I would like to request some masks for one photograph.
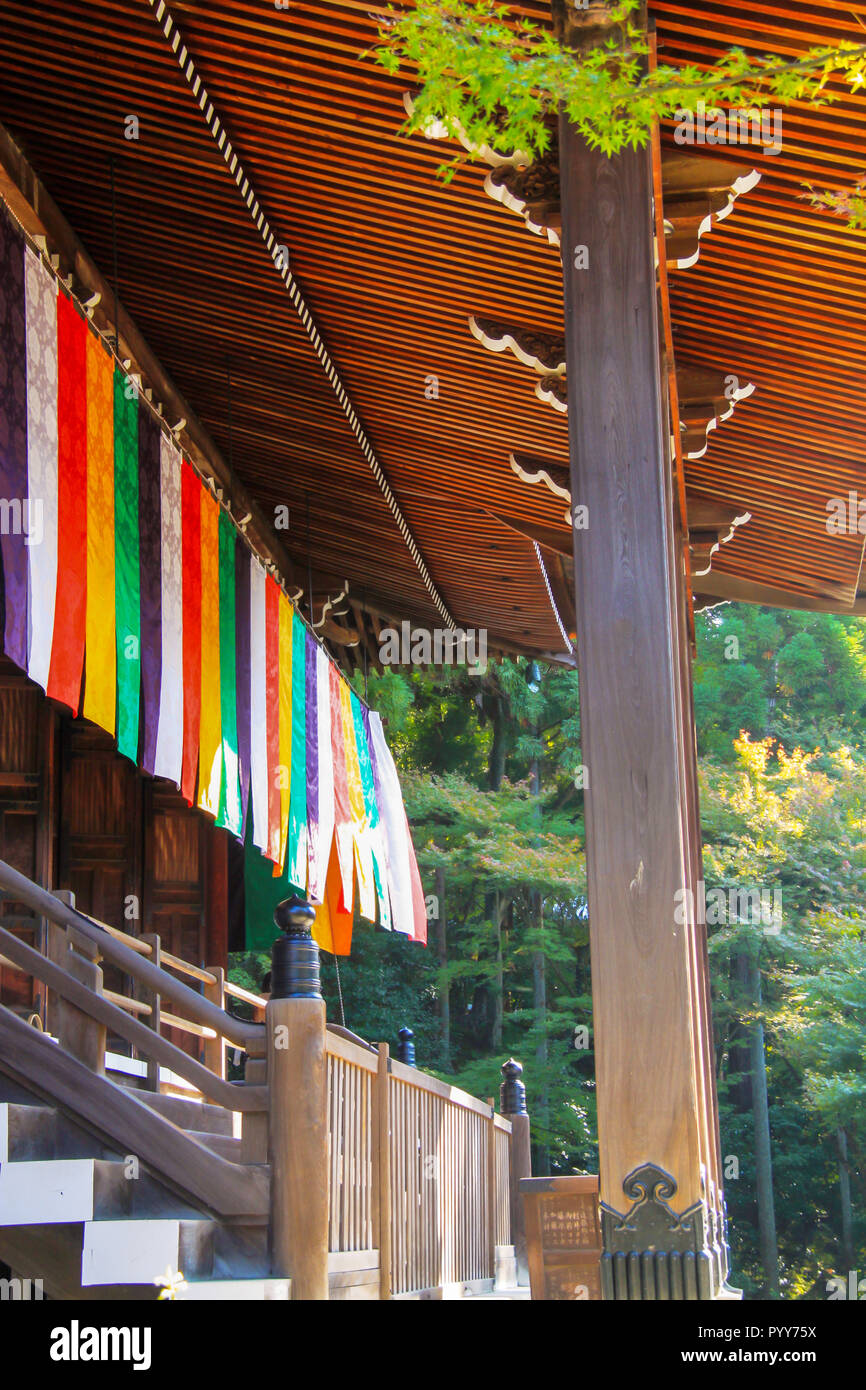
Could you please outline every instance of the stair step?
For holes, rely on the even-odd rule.
[[[153,1287],[154,1281],[167,1275],[179,1273],[186,1278],[206,1279],[212,1272],[215,1222],[202,1217],[191,1220],[155,1219],[133,1220],[94,1220],[85,1223],[82,1243],[81,1286],[138,1284]]]
[[[291,1297],[291,1280],[263,1277],[259,1278],[248,1278],[197,1280],[189,1281],[176,1292],[177,1301],[289,1301]]]
[[[266,1227],[232,1226],[217,1224],[214,1235],[213,1264],[213,1277],[227,1280],[260,1278],[269,1276],[271,1267],[268,1246],[268,1232]]]
[[[33,1104],[0,1103],[0,1109],[5,1110],[6,1120],[6,1157],[8,1161],[43,1160],[66,1158],[101,1158],[118,1157],[116,1153],[65,1116],[50,1107]],[[0,1146],[0,1156],[5,1151]]]
[[[188,1130],[215,1135],[233,1136],[235,1123],[234,1113],[218,1105],[145,1091],[137,1091],[136,1098],[179,1127]]]

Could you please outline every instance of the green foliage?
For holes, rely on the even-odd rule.
[[[866,815],[866,620],[727,604],[698,616],[695,697],[706,889],[755,888],[781,895],[782,919],[777,931],[729,920],[708,929],[723,1158],[737,1156],[740,1176],[726,1181],[736,1280],[752,1296],[761,1296],[763,1278],[756,1246],[757,1208],[747,1029],[759,1017],[764,1027],[776,1208],[783,1297],[824,1297],[828,1274],[866,1266]],[[322,973],[329,1017],[372,1040],[395,1040],[404,1023],[415,1030],[418,1064],[481,1097],[497,1096],[502,1061],[511,1053],[524,1064],[538,1169],[598,1171],[582,794],[573,776],[582,756],[576,673],[550,666],[535,694],[527,687],[525,662],[504,660],[479,677],[454,669],[369,674],[369,699],[382,710],[400,770],[425,890],[445,897],[431,908],[427,949],[362,923],[356,926],[352,957],[338,962],[323,954]],[[853,1252],[842,1251],[838,1132],[848,1144],[853,1213]],[[737,966],[742,956],[759,961],[762,985],[761,1005],[745,995]],[[251,954],[236,959],[235,979],[259,989],[268,958]],[[447,990],[451,1032],[446,1046],[440,1008]],[[438,918],[445,921],[445,960],[439,960]],[[579,1028],[589,1031],[589,1049],[574,1046]]]
[[[462,142],[472,160],[486,148],[535,156],[545,153],[551,138],[551,117],[561,108],[590,144],[607,154],[646,144],[655,121],[692,108],[708,97],[737,107],[761,107],[772,102],[825,102],[834,99],[827,83],[833,73],[844,73],[852,87],[860,86],[866,73],[866,47],[846,41],[809,49],[792,61],[773,54],[758,56],[733,47],[711,67],[662,65],[648,71],[649,38],[639,24],[640,0],[620,0],[609,7],[607,36],[579,52],[563,46],[552,31],[526,18],[517,6],[499,4],[494,0],[418,0],[410,9],[388,9],[380,25],[381,44],[374,56],[393,75],[410,65],[420,91],[404,129],[408,132],[438,130]],[[446,178],[455,171],[454,164],[443,168]]]

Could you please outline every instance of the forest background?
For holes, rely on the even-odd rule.
[[[781,910],[770,926],[708,911],[717,1085],[735,1280],[751,1298],[825,1298],[830,1277],[866,1268],[866,845],[866,620],[728,604],[698,615],[695,693],[706,889],[760,891]],[[511,1054],[523,1063],[532,1123],[534,1173],[598,1172],[588,921],[577,674],[570,670],[506,660],[473,677],[464,667],[370,672],[368,699],[381,712],[399,768],[428,902],[428,948],[357,922],[350,959],[322,958],[328,1016],[368,1039],[395,1042],[401,1025],[413,1028],[419,1065],[481,1097],[498,1095],[501,1063]],[[256,988],[270,963],[264,954],[234,956],[233,977]]]

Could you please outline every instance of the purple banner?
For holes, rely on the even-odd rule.
[[[0,504],[3,508],[0,541],[3,576],[2,633],[5,652],[23,671],[28,669],[28,616],[27,605],[29,557],[25,543],[29,524],[27,452],[26,373],[26,330],[24,236],[6,215],[0,214]]]
[[[236,654],[236,706],[238,753],[238,764],[241,804],[241,839],[245,841],[248,812],[251,770],[251,578],[250,574],[251,554],[239,533],[236,538],[235,586]]]

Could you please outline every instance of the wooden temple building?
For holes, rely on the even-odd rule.
[[[705,927],[674,906],[702,877],[691,682],[695,610],[725,600],[848,614],[866,612],[863,530],[828,532],[828,503],[858,492],[865,439],[863,355],[864,241],[803,197],[807,187],[850,186],[865,167],[863,103],[839,82],[834,106],[784,108],[781,146],[680,144],[666,125],[646,149],[603,158],[562,121],[543,161],[492,149],[447,186],[434,177],[446,144],[397,134],[413,91],[363,55],[377,39],[369,0],[2,0],[0,7],[0,549],[3,565],[0,796],[0,1262],[57,1298],[139,1296],[168,1265],[197,1297],[422,1297],[488,1289],[525,1265],[517,1177],[528,1174],[528,1119],[512,1072],[504,1114],[327,1023],[316,987],[316,947],[347,951],[354,913],[424,941],[424,896],[385,730],[345,678],[378,663],[385,626],[486,633],[489,651],[579,666],[599,1124],[601,1258],[591,1298],[731,1298]],[[742,0],[659,0],[648,7],[659,62],[710,63],[733,44],[794,59],[809,47],[863,38],[854,16],[831,0],[782,7]],[[292,883],[268,1006],[226,980],[228,952],[245,944],[244,837]],[[605,9],[527,0],[519,7],[580,47]]]

